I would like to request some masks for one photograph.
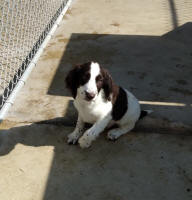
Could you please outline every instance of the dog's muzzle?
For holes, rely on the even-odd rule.
[[[95,95],[95,93],[91,92],[86,92],[85,90],[85,96],[87,101],[92,101],[90,100],[94,99]]]

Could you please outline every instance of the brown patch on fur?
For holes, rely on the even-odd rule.
[[[114,84],[113,85],[112,91],[113,93],[112,104],[114,105],[119,94],[119,86],[118,86]]]
[[[86,63],[81,65],[77,65],[70,71],[69,72],[65,80],[66,86],[71,92],[74,99],[76,97],[77,93],[77,88],[81,85],[85,84],[86,82],[87,80],[88,82],[89,76],[88,78],[88,73],[90,70],[90,68],[91,62]]]
[[[112,114],[113,120],[117,120],[116,121],[121,119],[127,110],[128,108],[128,104],[126,92],[120,87],[115,84],[111,76],[107,70],[101,67],[100,68],[101,74],[96,78],[96,82],[97,82],[97,78],[100,79],[102,79],[102,83],[101,81],[98,86],[98,90],[100,90],[102,87],[104,90],[106,100],[112,101],[113,107]],[[112,94],[112,99],[111,97]]]
[[[103,80],[102,87],[104,91],[106,100],[110,100],[108,101],[112,100],[110,96],[113,92],[114,84],[114,83],[108,71],[105,69],[101,67],[100,67],[102,78],[103,76]]]
[[[103,77],[100,73],[96,78],[96,84],[98,92],[100,91],[103,86]]]
[[[113,120],[115,120],[116,121],[121,119],[124,115],[128,108],[128,104],[127,95],[124,89],[120,88],[122,87],[115,86],[113,89],[113,103],[112,116]]]

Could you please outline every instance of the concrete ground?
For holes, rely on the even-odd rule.
[[[1,133],[0,138],[0,199],[7,200],[38,200],[89,199],[138,200],[143,199],[154,200],[187,200],[192,198],[192,120],[192,67],[192,26],[191,19],[192,3],[188,1],[170,0],[159,0],[155,1],[149,0],[121,0],[117,1],[107,0],[76,0],[73,4],[42,55],[26,84],[19,94],[14,105],[9,112],[6,119],[0,126]],[[72,99],[64,85],[64,80],[67,72],[74,64],[88,61],[93,60],[98,62],[108,69],[116,82],[134,93],[141,102],[143,108],[149,108],[154,110],[153,114],[137,124],[135,130],[114,142],[107,141],[104,133],[95,141],[90,149],[83,150],[76,146],[70,146],[66,144],[66,137],[74,128],[76,113],[72,104]]]

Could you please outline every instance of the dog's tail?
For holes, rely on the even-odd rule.
[[[153,112],[153,110],[142,110],[140,114],[140,115],[139,119],[141,119],[148,115],[149,114]]]

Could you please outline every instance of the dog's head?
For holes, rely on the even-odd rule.
[[[107,70],[103,69],[98,63],[94,62],[89,62],[84,64],[75,66],[68,74],[65,81],[66,81],[66,87],[70,89],[72,94],[73,98],[76,98],[77,94],[81,99],[88,101],[91,101],[97,98],[98,95],[101,90],[102,89],[103,89],[105,96],[106,100],[111,100],[110,98],[112,90],[113,84],[113,83],[112,79]]]

